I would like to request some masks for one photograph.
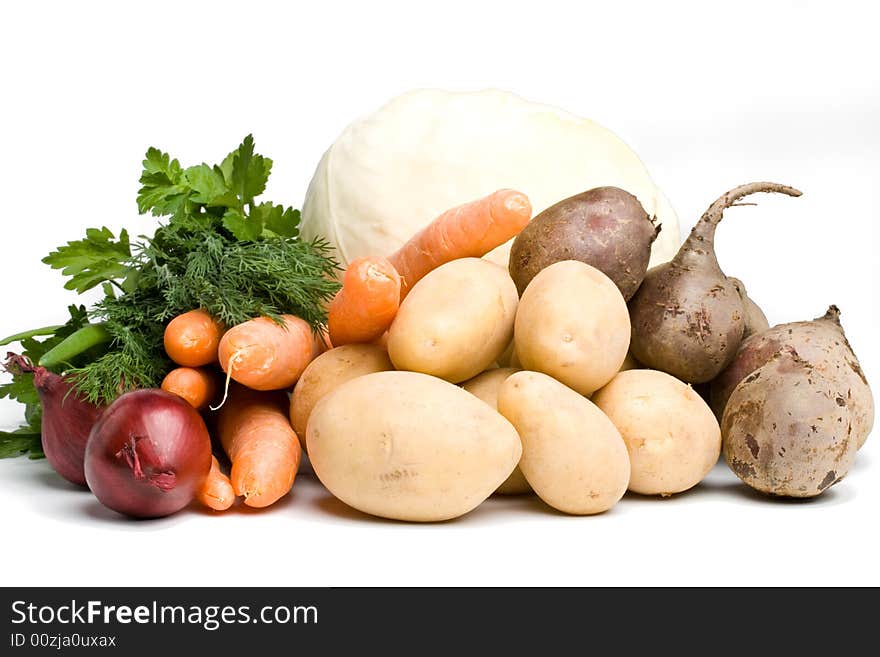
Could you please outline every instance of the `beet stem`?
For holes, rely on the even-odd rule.
[[[724,210],[735,205],[745,205],[736,203],[741,199],[754,193],[780,193],[795,197],[801,196],[802,192],[792,187],[772,182],[755,182],[741,185],[725,193],[712,203],[692,230],[679,254],[693,251],[704,253],[713,251],[715,230],[723,215]]]

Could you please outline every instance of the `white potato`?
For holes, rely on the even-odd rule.
[[[330,349],[317,357],[306,368],[295,386],[290,402],[290,417],[293,428],[305,448],[306,427],[308,419],[314,406],[320,398],[348,380],[370,373],[394,369],[386,350],[380,346],[372,344],[349,344]]]
[[[498,392],[502,383],[511,375],[520,370],[507,367],[488,370],[461,384],[461,387],[486,403],[492,408],[497,410],[497,404]],[[518,465],[508,478],[498,488],[495,492],[504,495],[515,495],[528,493],[532,490]]]
[[[388,350],[396,369],[425,373],[456,383],[466,380],[485,370],[503,354],[512,337],[518,297],[516,289],[506,270],[490,262],[476,258],[462,258],[445,264],[429,273],[415,285],[403,301],[389,331]]]
[[[503,382],[498,395],[498,410],[516,427],[523,445],[520,466],[529,484],[547,504],[566,513],[582,515],[600,513],[609,509],[621,499],[627,489],[630,473],[630,465],[624,441],[615,426],[591,401],[547,375],[536,372],[523,371],[512,375]]]
[[[350,506],[367,513],[388,518],[415,521],[440,521],[463,515],[481,503],[510,475],[520,458],[522,447],[516,430],[505,418],[468,392],[443,380],[419,373],[392,371],[368,374],[346,382],[317,402],[308,421],[307,441],[311,463],[316,475],[332,494]]]
[[[630,340],[630,322],[625,301],[616,285],[601,271],[582,262],[569,260],[554,263],[538,273],[524,291],[517,310],[515,322],[516,355],[522,369],[544,372],[583,395],[589,395],[609,381],[620,369],[627,354]]]
[[[593,401],[617,426],[627,445],[632,469],[629,488],[635,492],[648,495],[669,495],[684,491],[696,485],[708,474],[719,458],[721,446],[721,434],[717,420],[705,401],[688,385],[668,374],[656,370],[636,369],[622,372],[593,396]]]

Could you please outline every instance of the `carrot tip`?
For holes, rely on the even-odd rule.
[[[532,210],[529,198],[524,194],[520,192],[513,192],[506,195],[503,201],[504,208],[509,212],[529,218],[531,215]]]

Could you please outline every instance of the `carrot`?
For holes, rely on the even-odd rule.
[[[235,494],[244,496],[244,504],[253,507],[264,507],[273,503],[288,493],[292,486],[300,463],[301,451],[299,439],[291,426],[287,414],[288,399],[283,392],[257,392],[241,386],[234,386],[228,401],[220,411],[218,419],[218,436],[232,464],[230,479]]]
[[[216,511],[222,511],[231,507],[234,502],[235,496],[232,485],[229,479],[221,470],[217,458],[212,455],[212,459],[211,468],[208,475],[196,495],[197,500],[202,504]]]
[[[198,367],[216,362],[217,356],[217,350],[222,334],[222,325],[203,310],[194,310],[182,314],[172,319],[166,327],[164,334],[164,345],[166,352],[171,359],[179,365],[190,367]]]
[[[274,390],[288,388],[295,383],[307,365],[325,349],[323,336],[315,335],[307,322],[293,315],[282,315],[283,324],[279,324],[267,317],[259,317],[240,324],[228,330],[220,341],[218,351],[220,363],[228,377],[254,390]]]
[[[380,337],[388,328],[396,315],[400,300],[401,278],[392,264],[385,257],[364,257],[353,260],[347,267],[343,281],[343,286],[329,305],[328,322],[330,340],[335,347],[350,343],[370,342]]]
[[[203,410],[215,397],[217,390],[215,376],[211,371],[201,368],[179,367],[170,371],[162,381],[161,388],[166,391],[177,395],[183,398],[198,410]]]
[[[403,279],[401,298],[405,296],[415,283],[435,268],[455,259],[467,257],[480,257],[517,235],[527,224],[531,216],[531,205],[527,195],[514,190],[502,189],[481,199],[455,207],[441,214],[388,258]]]

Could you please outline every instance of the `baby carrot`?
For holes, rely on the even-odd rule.
[[[194,310],[182,314],[172,319],[166,327],[164,334],[164,345],[166,352],[171,359],[179,365],[190,367],[197,367],[216,362],[217,356],[217,350],[222,333],[222,325],[203,310]]]
[[[235,494],[244,496],[244,504],[253,507],[264,507],[273,503],[288,493],[292,486],[300,463],[301,451],[299,439],[291,427],[287,414],[288,399],[283,392],[258,392],[236,385],[231,392],[228,402],[221,408],[218,419],[218,436],[232,464],[230,479]]]
[[[401,278],[389,260],[383,257],[362,257],[349,263],[344,276],[342,289],[336,294],[329,307],[328,322],[330,340],[335,347],[350,343],[370,342],[380,337],[388,328],[396,315],[400,300]]]
[[[161,388],[166,391],[177,395],[183,398],[195,408],[202,411],[214,399],[217,389],[214,373],[202,368],[178,367],[170,371],[162,381]]]
[[[405,296],[415,283],[435,268],[452,260],[467,257],[480,257],[517,235],[527,224],[531,216],[531,205],[527,195],[513,190],[502,189],[486,197],[451,209],[440,215],[388,258],[402,278],[401,298]]]
[[[196,495],[197,500],[202,504],[216,511],[222,511],[231,507],[235,498],[235,494],[231,483],[229,479],[221,470],[217,458],[212,456],[211,468],[208,475]]]

